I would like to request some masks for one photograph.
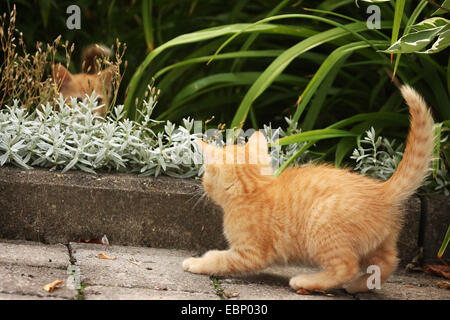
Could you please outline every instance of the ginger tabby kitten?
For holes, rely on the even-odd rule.
[[[270,169],[271,163],[266,139],[263,134],[256,132],[245,145],[234,145],[218,148],[198,140],[206,161],[203,185],[206,192],[224,210],[224,233],[229,243],[229,249],[224,251],[211,250],[199,258],[188,258],[183,263],[184,271],[201,274],[224,275],[259,271],[277,262],[291,262],[319,266],[323,271],[312,274],[300,274],[290,279],[290,286],[295,290],[325,291],[334,288],[343,287],[350,293],[368,291],[366,270],[369,265],[379,265],[381,272],[381,282],[385,281],[395,269],[398,261],[396,244],[403,220],[402,204],[419,188],[428,174],[434,146],[433,119],[423,98],[409,86],[402,86],[401,92],[409,107],[411,116],[409,133],[403,158],[397,170],[388,181],[382,182],[345,169],[338,169],[328,165],[306,165],[287,169],[278,177],[261,174],[263,169]],[[240,159],[246,159],[239,164],[227,164],[223,159]],[[249,161],[256,153],[259,161]]]
[[[59,63],[53,66],[53,78],[58,88],[58,90],[66,99],[71,97],[75,98],[79,101],[83,101],[86,95],[90,96],[94,90],[98,97],[98,105],[103,105],[103,107],[95,110],[94,112],[103,118],[107,114],[110,98],[111,98],[113,69],[110,67],[101,71],[98,70],[97,59],[103,56],[111,56],[111,51],[107,48],[96,44],[87,48],[83,53],[83,72],[78,74],[73,74]]]

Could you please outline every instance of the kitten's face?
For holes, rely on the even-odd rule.
[[[105,105],[104,107],[95,111],[95,112],[101,116],[105,116],[108,108],[111,92],[111,86],[112,70],[106,69],[97,74],[88,74],[84,73],[76,74],[72,74],[60,64],[56,64],[53,69],[53,78],[57,86],[59,91],[66,99],[71,97],[81,101],[85,99],[87,94],[89,97],[94,91],[98,97],[98,105]]]
[[[243,145],[229,145],[223,148],[216,147],[208,144],[200,140],[195,141],[201,148],[205,165],[205,170],[202,181],[205,190],[212,199],[220,204],[226,197],[236,195],[245,192],[242,187],[242,179],[246,179],[247,174],[254,171],[257,174],[272,174],[271,165],[271,158],[268,152],[267,140],[262,133],[257,132],[252,135],[247,144]]]

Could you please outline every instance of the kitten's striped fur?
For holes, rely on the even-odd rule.
[[[277,262],[293,262],[319,266],[323,271],[313,274],[297,275],[290,280],[290,286],[296,290],[300,288],[317,291],[321,291],[344,286],[348,292],[367,291],[367,274],[363,274],[369,265],[378,265],[381,270],[381,281],[385,280],[397,266],[397,238],[402,226],[402,204],[422,184],[428,173],[434,145],[433,119],[423,98],[409,86],[402,86],[401,92],[409,107],[411,116],[410,127],[405,153],[397,171],[388,181],[383,182],[343,169],[337,169],[327,165],[308,165],[287,169],[278,177],[261,174],[261,168],[268,168],[270,164],[266,140],[262,134],[256,132],[245,146],[236,145],[218,149],[199,140],[205,158],[236,158],[245,154],[246,164],[207,164],[203,180],[205,191],[224,211],[224,232],[231,248],[225,251],[209,251],[203,257],[186,259],[183,263],[184,270],[196,273],[222,275],[257,271]],[[257,149],[260,156],[257,164],[249,164],[249,155]]]

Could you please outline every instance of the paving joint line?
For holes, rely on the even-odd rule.
[[[81,270],[78,274],[79,280],[79,287],[74,288],[77,292],[77,296],[76,299],[79,300],[85,300],[85,298],[84,291],[87,286],[86,284],[83,284],[81,274]],[[77,260],[74,256],[73,253],[73,249],[70,242],[66,243],[65,245],[68,251],[69,260],[70,266],[68,267],[77,267],[80,271],[81,267],[77,265]],[[75,268],[71,268],[72,272],[72,275],[75,276],[74,271],[72,270],[76,270]]]

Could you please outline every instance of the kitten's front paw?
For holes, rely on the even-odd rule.
[[[297,276],[292,278],[291,278],[289,282],[290,287],[296,291],[302,289],[310,290],[311,288],[311,282],[301,276]]]
[[[311,279],[311,276],[305,275],[300,275],[292,278],[291,278],[289,283],[290,287],[296,291],[301,290],[305,290],[311,292],[322,292],[322,293],[326,291],[326,288],[323,287],[319,281],[318,283],[315,279]]]
[[[196,274],[206,273],[202,271],[201,265],[202,266],[201,258],[187,258],[189,259],[185,259],[182,264],[184,270],[193,273],[198,273]]]

